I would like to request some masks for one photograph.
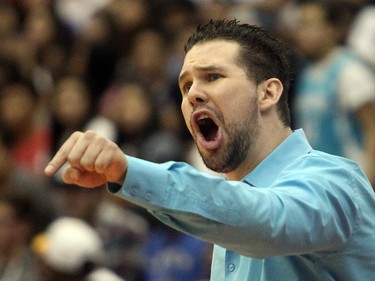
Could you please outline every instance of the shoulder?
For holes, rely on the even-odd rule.
[[[284,169],[278,180],[279,184],[284,182],[293,181],[296,186],[308,189],[312,189],[314,193],[321,191],[322,192],[332,192],[338,194],[342,192],[354,196],[358,187],[368,189],[372,189],[364,173],[359,165],[355,162],[349,159],[330,154],[316,150],[312,150],[298,158]]]
[[[326,174],[334,174],[338,173],[337,177],[342,177],[346,175],[349,175],[353,172],[359,172],[360,174],[361,169],[358,163],[350,159],[343,157],[324,152],[319,150],[311,149],[309,152],[295,159],[295,161],[290,164],[291,165],[285,168],[289,169],[293,169],[307,174],[312,173],[312,174],[324,171],[323,175]]]

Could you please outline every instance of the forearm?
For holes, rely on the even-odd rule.
[[[161,165],[145,162],[134,158],[129,161],[128,174],[123,187],[116,194],[134,203],[147,209],[156,217],[164,223],[179,230],[204,240],[230,249],[247,256],[262,257],[274,255],[285,255],[298,252],[302,253],[313,250],[333,248],[344,242],[350,234],[350,227],[341,225],[341,218],[332,212],[333,206],[319,198],[314,199],[313,190],[303,187],[295,189],[291,186],[286,186],[271,192],[268,188],[254,188],[242,182],[229,182],[222,178],[204,175],[182,164],[176,163],[169,163]],[[137,161],[141,161],[141,169],[138,165]]]

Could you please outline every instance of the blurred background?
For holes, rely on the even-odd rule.
[[[320,18],[319,11],[304,10],[310,1],[277,0],[10,0],[0,0],[0,281],[86,280],[87,266],[92,260],[81,260],[70,267],[61,260],[59,266],[51,262],[35,238],[46,231],[53,222],[62,217],[76,218],[91,226],[100,237],[103,258],[94,265],[104,267],[126,281],[201,281],[209,279],[211,246],[163,226],[146,212],[109,195],[105,188],[85,189],[64,185],[58,176],[48,180],[43,174],[43,169],[50,158],[69,135],[76,130],[93,130],[115,141],[127,154],[156,162],[172,160],[185,161],[206,172],[183,122],[180,110],[180,95],[177,80],[184,56],[183,46],[198,24],[215,18],[238,19],[242,22],[259,25],[288,44],[292,50],[291,61],[297,82],[300,71],[307,63],[319,61],[328,47],[348,48],[357,55],[369,70],[366,75],[375,81],[375,14],[374,1],[354,0],[341,0],[333,1],[340,12],[332,33],[323,33],[332,29],[332,23]],[[299,123],[294,114],[300,102],[296,102],[299,91],[295,83],[291,86],[290,98],[294,125]],[[375,90],[363,103],[374,101]],[[333,42],[326,42],[326,38],[334,38]]]

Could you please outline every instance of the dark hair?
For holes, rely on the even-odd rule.
[[[288,93],[290,85],[291,73],[289,62],[289,58],[290,52],[286,45],[271,36],[264,30],[260,27],[247,24],[240,24],[238,20],[235,19],[231,20],[211,20],[206,24],[198,26],[196,31],[188,40],[184,48],[186,53],[196,44],[213,40],[220,39],[237,42],[241,47],[241,52],[238,61],[245,69],[250,79],[253,79],[258,84],[270,78],[278,78],[283,85],[283,93],[277,106],[280,118],[286,126],[290,126],[290,112],[288,102]]]

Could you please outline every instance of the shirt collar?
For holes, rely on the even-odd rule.
[[[243,179],[243,181],[253,186],[260,187],[265,187],[270,186],[279,175],[286,166],[302,155],[307,153],[312,150],[310,145],[307,140],[303,130],[299,129],[295,131],[286,139],[269,155],[252,171]]]

